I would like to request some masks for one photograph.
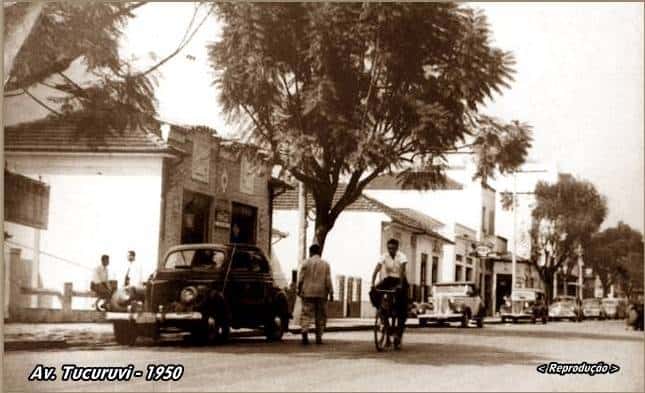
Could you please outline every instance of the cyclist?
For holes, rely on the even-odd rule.
[[[381,256],[376,266],[372,276],[372,286],[370,292],[370,299],[375,308],[379,307],[381,299],[381,294],[374,289],[381,289],[396,290],[396,302],[397,324],[398,330],[394,335],[394,344],[395,348],[399,348],[404,330],[407,317],[407,286],[406,271],[407,257],[402,252],[398,251],[399,245],[399,241],[395,239],[389,239],[387,243],[387,252]],[[375,285],[376,278],[380,273],[380,282]]]

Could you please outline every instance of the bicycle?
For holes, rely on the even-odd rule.
[[[376,349],[380,352],[393,346],[393,342],[392,338],[399,328],[399,324],[396,309],[396,290],[374,289],[378,293],[382,293],[379,306],[376,313],[374,329],[374,337]],[[394,349],[399,349],[400,343],[400,336],[398,343],[394,342]]]

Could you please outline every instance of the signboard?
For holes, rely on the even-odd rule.
[[[221,199],[216,201],[215,218],[214,227],[230,230],[231,217],[230,206],[230,201],[223,199]]]
[[[192,169],[191,173],[192,179],[200,181],[205,183],[209,183],[210,163],[210,152],[211,154],[210,135],[203,133],[195,133],[193,139]]]
[[[40,229],[47,229],[48,223],[48,216],[50,187],[46,184],[42,182],[34,180],[24,176],[5,171],[5,178],[4,193],[5,197],[4,214],[5,220],[27,226]]]
[[[256,173],[256,169],[254,165],[244,156],[242,156],[240,161],[241,165],[240,178],[240,191],[244,193],[250,194],[254,194],[254,186]]]

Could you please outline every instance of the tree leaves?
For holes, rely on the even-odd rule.
[[[345,194],[348,200],[357,197],[367,181],[384,171],[409,165],[415,170],[403,170],[402,180],[430,187],[441,182],[443,166],[432,165],[447,152],[457,149],[468,138],[474,139],[478,169],[476,176],[484,180],[496,171],[508,172],[524,161],[531,141],[529,126],[519,122],[508,124],[477,114],[478,106],[512,81],[512,55],[490,45],[490,30],[483,13],[453,3],[288,3],[218,3],[218,14],[223,24],[221,40],[209,46],[209,54],[223,108],[233,119],[250,118],[256,140],[273,152],[275,163],[289,169],[295,177],[307,183],[327,209],[318,209],[322,220],[332,225],[340,206],[330,203],[341,179],[350,179]]]

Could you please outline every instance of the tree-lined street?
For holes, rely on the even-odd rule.
[[[643,337],[641,332],[626,331],[622,321],[586,321],[582,323],[563,322],[546,324],[489,325],[482,329],[439,328],[435,327],[408,329],[401,352],[375,352],[371,331],[328,333],[322,346],[303,346],[296,335],[287,335],[283,343],[267,343],[263,338],[238,338],[226,345],[207,347],[192,347],[177,341],[166,341],[158,347],[143,344],[134,348],[112,347],[43,352],[21,351],[8,353],[5,358],[5,375],[8,391],[22,391],[28,374],[36,364],[59,367],[67,362],[87,366],[109,365],[123,366],[130,362],[142,370],[149,364],[182,364],[186,368],[183,377],[177,382],[147,382],[141,378],[128,382],[97,383],[93,382],[33,382],[28,390],[49,391],[314,391],[628,391],[643,391]],[[536,366],[552,361],[570,363],[583,361],[613,363],[622,369],[613,375],[543,375],[536,371]]]

